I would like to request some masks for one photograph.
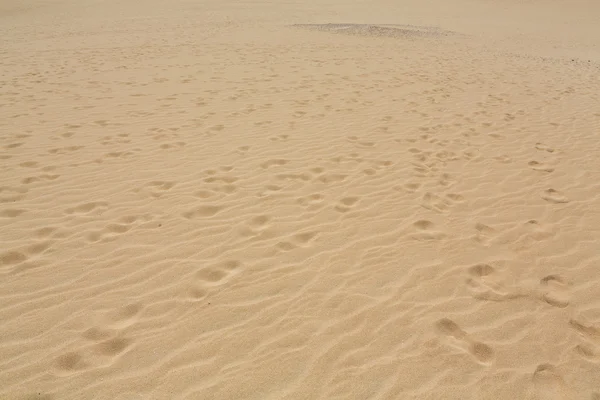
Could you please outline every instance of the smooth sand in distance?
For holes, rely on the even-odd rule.
[[[0,399],[175,399],[254,400],[295,399],[502,399],[600,400],[600,1],[435,0],[310,1],[7,0],[0,3]]]

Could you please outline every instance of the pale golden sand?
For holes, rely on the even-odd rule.
[[[286,2],[79,0],[7,0],[0,6],[0,399],[325,399],[585,399],[600,400],[600,1],[443,0]]]

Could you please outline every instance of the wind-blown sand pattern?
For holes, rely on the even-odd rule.
[[[0,399],[437,399],[600,399],[600,3],[595,1],[446,1],[304,2],[8,0],[0,8]]]

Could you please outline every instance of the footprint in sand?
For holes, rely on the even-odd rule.
[[[122,336],[117,330],[93,327],[82,332],[81,337],[88,343],[74,351],[66,352],[56,358],[54,364],[54,372],[59,376],[66,376],[85,371],[89,369],[105,367],[111,364],[133,344],[133,340]]]
[[[142,188],[134,189],[134,192],[143,192],[152,197],[157,198],[162,196],[177,184],[175,182],[165,181],[156,181],[152,181],[148,183]]]
[[[96,344],[93,349],[93,352],[98,355],[111,357],[115,357],[123,352],[132,344],[132,340],[127,338],[121,337],[114,337],[101,342]]]
[[[202,268],[196,272],[195,277],[200,287],[205,288],[210,287],[219,286],[227,282],[236,272],[242,265],[241,261],[233,260],[229,260],[221,262]]]
[[[282,186],[270,184],[265,186],[263,190],[258,193],[257,192],[257,197],[261,198],[271,196],[276,194],[284,189],[284,187]]]
[[[568,391],[564,380],[555,367],[550,364],[542,364],[537,366],[532,378],[536,400],[567,400],[572,398],[568,396]]]
[[[584,342],[574,347],[577,354],[588,361],[596,363],[600,362],[600,348],[597,346],[600,345],[600,328],[592,324],[586,322],[582,322],[580,318],[574,318],[569,321],[570,326],[579,334],[584,341]]]
[[[194,302],[199,301],[205,298],[208,294],[208,290],[199,285],[195,284],[193,284],[188,287],[185,297],[186,298],[190,301]]]
[[[89,232],[85,235],[89,242],[95,242],[111,240],[116,240],[120,235],[124,234],[134,228],[134,223],[140,218],[135,216],[125,216],[113,223],[110,223],[102,229]]]
[[[512,158],[507,155],[502,155],[500,156],[494,157],[494,159],[501,163],[506,164],[510,163],[512,162]]]
[[[56,358],[55,362],[55,366],[57,375],[62,376],[70,375],[75,373],[86,369],[90,366],[81,353],[73,351],[65,353]]]
[[[278,242],[275,246],[277,250],[285,252],[293,250],[300,247],[306,247],[310,246],[311,242],[318,236],[319,232],[312,231],[310,232],[304,232],[296,234],[291,236],[288,241],[284,241]]]
[[[568,203],[569,201],[567,197],[561,192],[557,190],[551,188],[544,191],[541,196],[542,198],[543,199],[551,203],[556,203],[554,204],[563,203]]]
[[[395,190],[401,190],[405,191],[409,193],[414,193],[416,192],[420,189],[421,185],[420,183],[409,182],[401,186],[394,187]]]
[[[285,134],[280,134],[282,135],[279,135],[269,138],[271,141],[282,141],[284,142],[288,140],[289,139],[289,135]]]
[[[288,161],[290,160],[280,159],[272,159],[265,161],[260,164],[260,168],[267,169],[271,167],[277,166],[281,166],[285,165],[290,162]]]
[[[426,241],[429,240],[439,240],[444,238],[448,236],[444,232],[437,230],[434,223],[428,220],[419,220],[413,223],[413,227],[416,232],[411,235],[412,238],[416,240]]]
[[[438,169],[434,167],[430,167],[424,164],[418,163],[413,163],[413,169],[414,173],[413,175],[418,178],[426,178],[434,175],[438,170]]]
[[[24,213],[28,211],[24,209],[6,209],[1,211],[0,212],[0,218],[15,218]]]
[[[349,211],[359,202],[360,198],[356,196],[348,196],[339,200],[338,204],[335,206],[335,210],[339,212],[344,213]]]
[[[441,197],[436,194],[429,192],[424,194],[422,201],[422,205],[423,207],[439,213],[443,213],[447,211],[451,203],[449,200]]]
[[[323,207],[324,205],[325,196],[319,193],[315,193],[305,197],[297,198],[296,203],[308,210],[317,210]]]
[[[485,263],[481,263],[472,266],[467,269],[468,277],[466,281],[468,288],[471,292],[473,297],[480,300],[499,301],[504,301],[518,298],[524,295],[515,290],[508,290],[501,284],[494,281],[494,279],[497,275],[497,270],[492,266]]]
[[[208,218],[213,216],[221,211],[226,207],[215,205],[202,205],[197,207],[182,214],[183,217],[190,220],[200,218]]]
[[[540,280],[541,295],[541,299],[552,306],[560,308],[564,308],[568,306],[570,301],[569,286],[570,286],[566,279],[558,275],[548,275]]]
[[[324,184],[333,184],[341,182],[347,179],[347,175],[343,174],[331,173],[326,173],[316,178],[316,180]]]
[[[188,301],[193,302],[198,302],[208,297],[213,289],[218,288],[227,282],[237,271],[243,264],[237,260],[227,260],[202,268],[195,273],[195,278],[189,282],[186,282],[187,288],[183,293],[183,298]]]
[[[268,215],[258,215],[253,217],[243,225],[241,226],[239,231],[241,236],[248,237],[259,237],[268,229],[270,220],[273,219]]]
[[[589,343],[583,343],[578,345],[574,347],[575,352],[581,357],[591,362],[597,363],[600,362],[600,350],[595,346]]]
[[[245,155],[250,149],[252,147],[248,146],[242,146],[237,148],[237,153],[241,155]]]
[[[560,308],[564,308],[568,306],[570,302],[570,284],[566,279],[559,275],[549,275],[543,278],[539,281],[539,285],[531,285],[533,286],[522,285],[510,288],[506,288],[501,284],[494,281],[494,276],[497,275],[495,268],[489,264],[481,263],[468,268],[467,272],[469,276],[466,281],[468,287],[474,298],[493,301],[503,301],[522,298],[538,299],[554,307]]]
[[[99,212],[105,211],[108,207],[108,203],[103,201],[94,201],[96,202],[91,202],[80,204],[71,208],[66,209],[64,213],[69,214],[81,215],[88,214],[95,210]]]
[[[375,142],[367,141],[361,141],[359,137],[355,136],[350,136],[346,139],[350,142],[362,147],[373,147],[375,144]]]
[[[529,220],[523,225],[528,233],[528,237],[529,237],[537,241],[547,239],[553,236],[554,234],[550,229],[546,227],[536,220]]]
[[[475,229],[476,233],[474,237],[474,240],[486,246],[489,245],[492,240],[498,235],[498,232],[493,228],[485,224],[479,222],[475,224]]]
[[[451,175],[447,173],[442,173],[439,178],[438,183],[442,186],[447,187],[451,186],[457,182],[457,180]]]
[[[530,168],[536,171],[548,172],[549,173],[554,171],[554,168],[551,167],[544,163],[539,162],[534,160],[532,160],[527,164],[531,167]]]
[[[591,324],[586,323],[582,322],[578,319],[573,318],[569,322],[572,328],[576,330],[580,334],[589,339],[593,340],[600,341],[600,327],[597,327]]]
[[[22,200],[25,196],[29,189],[23,188],[19,188],[9,187],[3,186],[5,187],[0,187],[0,203],[13,203]]]
[[[128,327],[136,322],[140,314],[144,308],[143,304],[135,302],[137,303],[131,303],[121,307],[106,314],[104,318],[106,325],[112,328],[118,328],[120,329]]]
[[[444,318],[437,321],[435,325],[438,332],[449,339],[449,344],[462,350],[468,353],[480,363],[484,364],[488,364],[492,362],[494,357],[494,352],[491,347],[483,343],[474,340],[452,320],[447,318]]]
[[[555,151],[554,149],[542,143],[538,143],[540,142],[536,143],[535,147],[537,150],[544,151],[552,153]]]

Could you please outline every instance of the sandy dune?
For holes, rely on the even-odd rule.
[[[477,399],[600,400],[600,1],[401,0],[309,2],[6,0],[0,8],[0,399],[217,399]]]

